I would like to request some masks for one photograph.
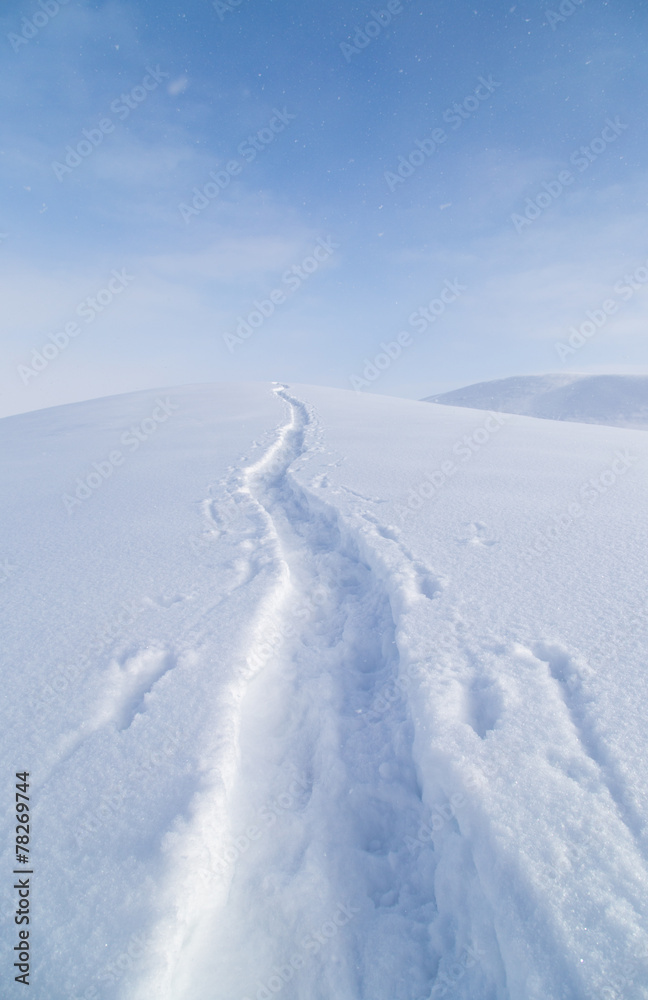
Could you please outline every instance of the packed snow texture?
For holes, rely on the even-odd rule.
[[[648,428],[648,376],[614,375],[582,375],[551,374],[540,376],[519,376],[476,384],[442,394],[428,397],[423,401],[447,405],[499,410],[505,412],[551,419],[605,424],[613,426]]]
[[[648,998],[648,764],[646,647],[648,437],[643,431],[560,423],[307,386],[215,385],[147,392],[55,408],[0,420],[2,448],[1,608],[5,653],[1,732],[7,804],[12,801],[14,771],[30,770],[33,783],[33,1000],[256,1000],[584,1000]],[[11,875],[2,883],[4,997],[23,996],[10,971],[16,935]],[[13,868],[13,815],[4,809],[3,872]]]

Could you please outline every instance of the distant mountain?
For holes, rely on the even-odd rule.
[[[549,374],[537,376],[519,376],[479,383],[442,394],[426,397],[423,401],[455,406],[495,410],[547,419],[571,421],[648,429],[648,376],[620,375],[582,375]]]

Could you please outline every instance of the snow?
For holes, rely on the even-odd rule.
[[[645,724],[647,435],[641,430],[535,419],[309,386],[257,385],[179,387],[60,407],[1,420],[3,509],[0,557],[7,568],[0,592],[5,653],[2,743],[8,797],[16,770],[32,772],[34,892],[31,995],[40,1000],[269,1000],[430,1000],[569,1000],[648,997],[648,751]],[[15,943],[14,892],[5,877],[2,892],[5,958]],[[5,813],[3,870],[13,868],[13,818]],[[74,505],[76,488],[95,472],[85,498]]]
[[[427,397],[424,401],[448,405],[490,409],[543,418],[641,428],[648,428],[648,376],[547,374],[539,376],[519,376],[475,384],[443,394]]]

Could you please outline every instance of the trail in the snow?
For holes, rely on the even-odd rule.
[[[334,508],[303,488],[291,472],[316,448],[317,424],[304,404],[277,388],[290,410],[290,418],[260,459],[230,480],[227,503],[245,516],[236,527],[242,566],[263,563],[268,584],[231,699],[226,753],[222,739],[213,766],[214,778],[196,798],[191,814],[166,841],[171,866],[166,904],[169,920],[161,922],[151,946],[151,963],[137,996],[154,995],[162,1000],[242,1000],[281,991],[281,1000],[415,1000],[428,997],[438,977],[457,958],[466,986],[476,965],[470,936],[443,920],[439,930],[435,890],[437,858],[433,845],[438,829],[459,834],[454,806],[445,798],[424,802],[413,754],[414,731],[409,706],[409,688],[417,683],[417,670],[403,677],[398,618],[407,607],[433,604],[443,584],[402,546],[392,531],[365,514],[351,531]],[[461,864],[476,878],[469,848],[465,845]],[[374,558],[373,542],[386,545],[392,558]],[[218,506],[210,504],[209,519],[218,524]]]
[[[538,642],[533,649],[538,659],[547,663],[551,676],[558,687],[585,754],[590,757],[601,773],[602,778],[617,809],[619,817],[634,839],[645,860],[648,856],[648,840],[645,821],[632,799],[617,761],[597,731],[596,721],[591,715],[591,696],[588,697],[585,682],[590,670],[586,664],[577,662],[563,647]]]
[[[381,690],[393,680],[399,660],[394,621],[388,596],[349,537],[343,537],[334,509],[316,508],[287,470],[304,452],[308,416],[302,404],[288,399],[292,417],[261,461],[247,471],[242,488],[259,507],[269,535],[274,535],[279,570],[276,585],[247,658],[250,680],[241,715],[239,769],[229,809],[234,822],[230,841],[213,853],[218,880],[230,881],[226,917],[220,907],[205,920],[187,959],[204,970],[206,995],[231,999],[244,980],[250,997],[281,982],[282,998],[342,997],[405,1000],[428,995],[441,957],[430,944],[428,928],[435,914],[433,851],[410,848],[427,816],[412,759],[413,730],[405,699],[376,705]]]

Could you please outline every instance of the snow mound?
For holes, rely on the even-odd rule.
[[[538,376],[519,376],[479,383],[438,395],[427,397],[422,401],[447,405],[499,411],[548,419],[648,429],[648,376],[616,375],[581,375],[547,374]]]

